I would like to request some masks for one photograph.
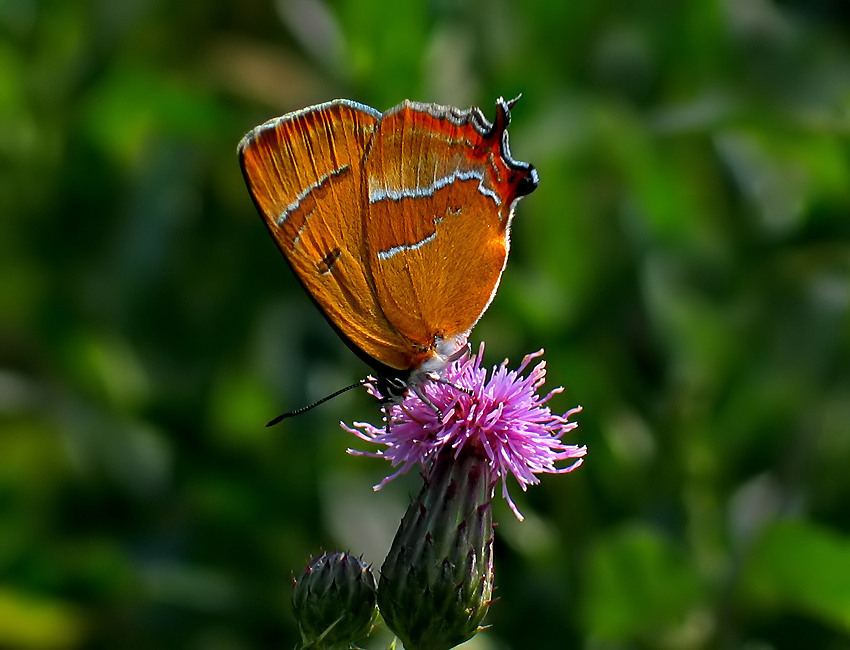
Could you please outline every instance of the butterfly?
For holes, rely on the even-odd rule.
[[[299,110],[271,120],[251,130],[238,145],[239,162],[251,196],[270,233],[304,288],[341,338],[376,372],[376,387],[386,404],[397,403],[410,389],[428,403],[422,387],[428,379],[438,379],[443,367],[466,352],[468,335],[494,298],[507,260],[513,211],[518,200],[536,189],[539,175],[532,165],[514,160],[510,154],[507,129],[515,100],[497,99],[495,121],[489,122],[479,108],[464,109],[407,100],[383,113],[352,100],[340,99]]]

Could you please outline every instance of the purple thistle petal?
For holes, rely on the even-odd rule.
[[[581,407],[574,408],[561,415],[553,414],[546,403],[564,388],[555,388],[542,398],[535,392],[545,384],[546,364],[541,359],[526,376],[521,375],[534,360],[542,356],[543,350],[526,355],[516,370],[508,370],[507,360],[492,369],[489,380],[487,370],[480,366],[484,350],[483,342],[476,355],[470,355],[451,364],[444,373],[445,383],[430,381],[423,386],[424,392],[442,414],[441,418],[411,391],[402,402],[391,407],[392,426],[388,430],[357,421],[352,428],[341,422],[343,428],[365,441],[385,446],[381,451],[371,452],[348,449],[350,454],[388,459],[397,470],[375,486],[376,490],[417,465],[427,470],[439,451],[449,445],[457,456],[465,449],[473,449],[488,460],[494,480],[501,479],[503,496],[519,520],[524,519],[509,494],[506,481],[508,474],[513,474],[523,491],[540,481],[538,473],[564,474],[582,464],[587,447],[562,443],[562,437],[577,427],[569,418],[580,411]],[[556,464],[573,459],[571,464],[561,467]]]

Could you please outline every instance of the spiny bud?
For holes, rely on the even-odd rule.
[[[323,553],[309,563],[299,578],[295,580],[292,598],[293,611],[299,626],[302,638],[301,649],[346,649],[369,634],[377,615],[376,602],[376,584],[371,570],[359,559],[346,552]]]
[[[478,630],[491,602],[494,574],[492,555],[493,533],[491,504],[494,484],[487,460],[471,449],[465,450],[456,459],[454,450],[448,447],[436,457],[419,495],[406,512],[381,571],[378,590],[378,601],[383,619],[403,642],[406,650],[438,650],[451,648],[471,638]]]

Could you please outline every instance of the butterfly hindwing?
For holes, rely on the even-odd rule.
[[[507,258],[512,210],[521,179],[535,172],[529,167],[511,168],[512,161],[503,155],[502,142],[509,115],[507,105],[503,102],[495,125],[491,125],[477,109],[461,110],[437,105],[405,102],[382,116],[365,163],[369,215],[366,228],[366,240],[378,302],[389,320],[403,335],[427,347],[438,336],[443,338],[468,333],[486,309],[496,291]]]

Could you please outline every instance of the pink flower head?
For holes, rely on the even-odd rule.
[[[489,374],[481,365],[484,349],[482,342],[477,355],[469,355],[449,365],[441,381],[429,381],[423,387],[424,392],[443,417],[411,391],[401,402],[390,407],[391,426],[389,430],[358,422],[352,428],[341,422],[342,427],[365,441],[382,445],[386,448],[374,453],[348,449],[351,454],[388,459],[397,470],[377,485],[376,490],[418,464],[427,470],[439,451],[450,444],[456,457],[465,449],[473,449],[488,460],[493,480],[501,479],[503,495],[518,519],[524,519],[508,493],[506,481],[508,473],[514,474],[524,492],[528,485],[540,483],[536,473],[569,473],[583,462],[586,446],[567,445],[560,439],[579,425],[568,418],[582,409],[574,407],[562,416],[554,415],[546,404],[551,397],[564,389],[559,386],[540,399],[536,391],[545,383],[545,361],[541,360],[526,377],[521,375],[533,360],[542,356],[543,350],[525,356],[517,370],[508,370],[506,360]],[[557,468],[559,462],[574,459],[571,464]]]

